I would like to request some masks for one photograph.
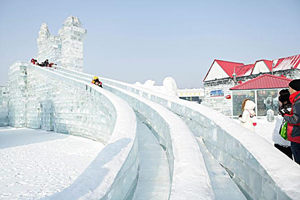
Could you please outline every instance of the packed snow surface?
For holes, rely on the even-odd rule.
[[[37,199],[52,195],[65,189],[75,182],[78,177],[82,175],[104,147],[101,143],[80,137],[39,130],[35,130],[23,128],[18,129],[12,128],[0,128],[0,178],[0,200],[23,199]]]

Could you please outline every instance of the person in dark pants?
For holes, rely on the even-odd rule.
[[[294,79],[296,80],[292,80],[289,84],[290,100],[292,104],[292,109],[290,114],[284,114],[284,118],[287,122],[287,132],[288,140],[291,141],[291,148],[294,159],[299,165],[300,163],[300,79]]]
[[[279,92],[279,94],[280,94],[278,98],[279,108],[279,113],[282,115],[278,115],[276,118],[275,128],[274,128],[272,137],[274,144],[275,147],[279,150],[285,154],[290,158],[293,159],[292,156],[292,152],[290,147],[291,143],[291,142],[286,140],[281,137],[280,132],[284,123],[285,123],[284,119],[282,116],[287,113],[288,114],[290,114],[291,108],[291,104],[289,98],[290,94],[288,90],[286,89],[284,89]]]

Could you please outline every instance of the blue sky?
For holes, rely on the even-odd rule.
[[[59,0],[44,1],[0,0],[0,85],[4,85],[7,80],[8,67],[17,60],[28,61],[37,54],[36,38],[41,24],[46,22],[52,35],[57,35],[65,19],[71,15],[79,17],[87,31],[84,46],[84,72],[133,83],[137,81],[143,82],[149,79],[153,80],[160,85],[166,76],[174,77],[179,88],[196,88],[201,87],[202,81],[214,59],[220,59],[248,63],[252,63],[260,59],[273,59],[300,54],[300,0],[253,0],[249,1],[237,0],[213,0],[209,1],[193,0],[112,0],[85,1],[79,0],[68,1]]]

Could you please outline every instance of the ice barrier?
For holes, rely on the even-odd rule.
[[[170,179],[171,183],[170,188],[170,195],[169,199],[214,199],[214,194],[212,190],[210,181],[203,158],[197,143],[193,135],[183,121],[177,116],[163,107],[157,104],[143,98],[138,95],[129,92],[109,85],[105,85],[105,88],[126,100],[131,106],[145,118],[145,120],[157,135],[156,136],[161,146],[165,149],[169,164]],[[71,72],[69,75],[80,79],[76,74]],[[66,73],[66,70],[60,69]],[[85,79],[83,76],[81,79]]]
[[[10,102],[10,121],[12,126],[19,127],[39,128],[86,137],[106,143],[105,151],[102,151],[103,155],[102,166],[99,170],[103,171],[103,177],[99,177],[101,183],[91,192],[88,187],[92,179],[84,179],[78,184],[74,184],[60,193],[55,194],[54,197],[66,199],[68,197],[72,198],[91,199],[99,198],[108,199],[124,199],[131,194],[135,187],[137,181],[138,169],[136,129],[136,120],[134,112],[124,101],[107,91],[103,90],[96,86],[79,81],[36,66],[23,63],[16,63],[10,68],[9,77],[9,87],[13,93],[9,96]],[[78,196],[78,189],[85,191]]]
[[[110,84],[134,93],[158,103],[168,108],[182,117],[193,131],[196,136],[200,137],[204,140],[206,147],[210,152],[224,167],[232,177],[246,196],[250,199],[300,199],[299,189],[299,181],[300,176],[299,167],[292,161],[285,156],[280,154],[270,144],[260,137],[256,137],[250,132],[245,129],[241,131],[241,126],[223,115],[206,107],[190,102],[180,100],[175,98],[171,98],[162,94],[154,93],[144,88],[108,79],[102,78],[104,85]],[[78,73],[74,71],[67,72],[85,78],[90,78],[93,76],[82,73]],[[278,160],[284,161],[278,165]]]
[[[241,131],[241,126],[223,115],[202,105],[197,104],[170,97],[163,94],[155,93],[147,89],[137,86],[109,79],[102,78],[104,85],[109,84],[135,93],[143,97],[160,104],[168,108],[183,118],[197,137],[201,137],[210,153],[222,164],[240,188],[249,199],[300,199],[299,185],[300,171],[298,166],[292,161],[284,155],[278,153],[276,149],[263,139],[259,137],[255,137],[252,133],[245,129]],[[82,73],[77,73],[87,78],[92,76]],[[278,164],[278,160],[282,160],[283,163]]]
[[[300,199],[300,181],[300,169],[297,164],[284,155],[279,153],[275,148],[262,138],[257,136],[225,116],[207,107],[191,102],[189,102],[150,91],[144,88],[108,79],[101,78],[105,84],[111,84],[135,93],[154,102],[158,103],[168,108],[183,118],[197,137],[203,138],[205,144],[210,152],[229,173],[240,188],[249,199]]]

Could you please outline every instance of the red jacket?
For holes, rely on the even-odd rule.
[[[292,104],[292,107],[291,114],[285,114],[284,117],[288,124],[287,128],[287,132],[288,140],[293,142],[300,143],[300,91],[298,91],[290,95],[290,100]]]

